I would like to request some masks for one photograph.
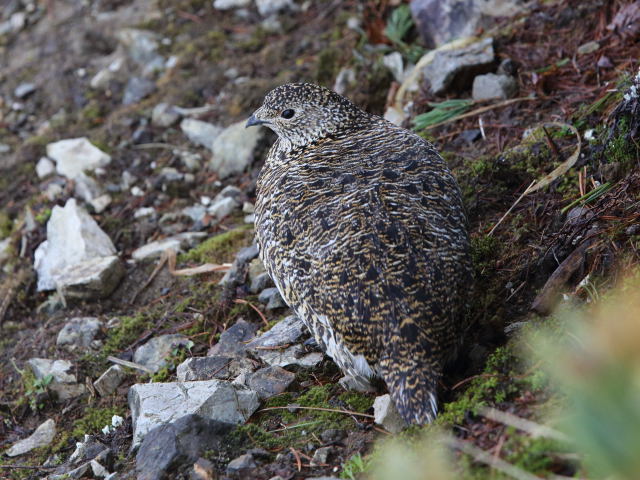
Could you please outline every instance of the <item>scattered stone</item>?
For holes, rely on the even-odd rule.
[[[256,4],[258,11],[263,17],[267,17],[285,10],[296,10],[296,5],[290,0],[256,0]]]
[[[596,41],[591,41],[586,43],[579,46],[577,50],[577,54],[580,55],[585,55],[596,52],[600,48],[600,44]]]
[[[128,400],[132,412],[133,426],[133,447],[135,448],[150,430],[159,425],[173,421],[189,414],[197,414],[209,419],[232,424],[243,424],[259,406],[259,401],[256,393],[245,387],[218,380],[202,381],[142,384],[133,385],[129,391]]]
[[[173,106],[166,103],[158,103],[154,108],[152,112],[151,122],[154,126],[166,128],[171,126],[177,122],[182,116],[177,112]]]
[[[398,433],[404,429],[407,425],[398,412],[389,394],[386,394],[375,398],[373,406],[374,410],[374,419],[375,423],[381,426],[391,433]]]
[[[137,103],[148,96],[156,90],[155,82],[141,77],[131,77],[128,81],[123,96],[123,105],[131,105]]]
[[[36,86],[32,83],[22,83],[16,87],[14,91],[14,95],[16,98],[23,99],[30,95],[36,91]]]
[[[109,471],[96,460],[91,460],[89,463],[94,477],[101,478],[105,478],[108,474],[109,476]]]
[[[460,133],[459,137],[460,139],[468,144],[471,144],[476,141],[482,138],[482,133],[480,129],[470,129],[464,131]]]
[[[102,194],[89,202],[90,205],[96,213],[100,214],[110,205],[112,201],[112,197],[108,194]]]
[[[179,365],[176,371],[177,377],[179,381],[194,381],[215,379],[229,379],[253,372],[257,366],[257,362],[246,357],[240,356],[219,356],[198,357],[193,357],[186,359],[183,363]]]
[[[215,0],[213,3],[213,7],[219,10],[227,10],[232,9],[243,8],[248,7],[252,0]]]
[[[177,347],[188,346],[190,341],[187,337],[179,334],[168,334],[152,338],[143,345],[137,348],[134,354],[134,362],[142,365],[152,370],[154,373],[161,369],[166,364],[166,360]]]
[[[245,129],[245,121],[241,121],[226,128],[213,140],[211,147],[213,154],[210,164],[212,170],[218,173],[219,178],[223,179],[233,175],[241,173],[250,165],[253,160],[254,152],[258,143],[264,132],[262,128]]]
[[[321,466],[326,465],[329,457],[333,450],[333,447],[329,446],[325,447],[318,448],[315,452],[310,463],[311,466]]]
[[[402,54],[398,52],[393,52],[388,54],[383,57],[383,63],[389,70],[392,74],[394,78],[397,82],[401,84],[404,79],[404,68]]]
[[[258,299],[261,303],[266,304],[266,310],[273,310],[278,308],[282,308],[287,306],[280,294],[277,288],[273,287],[271,288],[267,288],[262,291],[259,296]]]
[[[97,392],[103,397],[111,395],[125,379],[127,375],[123,368],[118,365],[113,365],[106,370],[97,380],[92,383]]]
[[[320,437],[323,443],[335,443],[340,441],[346,436],[346,432],[344,430],[334,429],[328,429],[320,433]]]
[[[111,82],[117,79],[117,78],[126,60],[122,57],[118,57],[112,61],[108,67],[100,70],[93,76],[89,83],[91,88],[99,90],[107,90]]]
[[[216,480],[217,476],[214,464],[208,460],[203,458],[200,458],[194,463],[193,468],[192,477],[194,477],[194,480]]]
[[[251,469],[256,468],[256,464],[252,454],[244,454],[230,461],[226,470],[228,474],[239,474]]]
[[[202,222],[207,214],[207,210],[205,206],[200,204],[196,204],[182,209],[182,213],[190,218],[195,223]]]
[[[53,277],[55,281],[57,288],[64,292],[65,296],[70,298],[89,299],[107,298],[115,289],[124,275],[125,270],[120,259],[116,256],[109,256],[107,257],[98,257],[87,259],[71,265],[66,266],[57,271]]]
[[[185,118],[180,122],[180,127],[184,134],[188,137],[191,142],[195,143],[211,150],[214,140],[223,132],[223,128],[217,126],[210,123],[190,118]]]
[[[96,336],[102,327],[102,323],[98,318],[92,317],[76,317],[67,322],[57,335],[56,345],[59,347],[65,347],[71,350],[82,348],[86,349],[91,347]]]
[[[9,259],[12,255],[11,243],[11,239],[12,238],[8,237],[0,241],[0,267],[2,263]]]
[[[463,89],[470,85],[474,76],[492,68],[495,57],[492,38],[486,38],[461,48],[442,50],[436,52],[432,61],[425,66],[423,70],[424,77],[428,82],[433,93],[437,95],[444,94],[449,88]]]
[[[218,220],[221,220],[240,208],[241,204],[231,197],[226,197],[214,202],[207,210],[210,215]]]
[[[234,427],[230,424],[213,420],[194,414],[188,414],[172,422],[160,425],[150,431],[142,442],[136,456],[136,468],[138,480],[160,480],[169,477],[169,472],[194,461],[207,450],[217,450],[223,447],[223,439]]]
[[[77,379],[75,375],[68,372],[74,367],[68,360],[55,360],[39,358],[32,358],[27,361],[27,363],[31,368],[35,376],[39,381],[50,375],[52,376],[52,384],[57,383],[76,383]]]
[[[142,70],[142,76],[148,77],[157,71],[162,71],[165,67],[165,59],[157,52],[160,45],[159,36],[151,31],[129,28],[120,30],[117,34],[118,39],[126,48],[130,57]]]
[[[155,241],[138,248],[132,252],[132,258],[137,261],[151,259],[160,257],[164,251],[171,249],[178,253],[194,246],[207,236],[207,233],[197,232],[184,232],[179,234]]]
[[[99,196],[103,193],[102,189],[92,177],[88,176],[83,172],[81,172],[74,177],[75,188],[74,189],[74,195],[89,203]]]
[[[0,143],[0,153],[5,154],[5,153],[9,153],[11,150],[11,146],[3,143]]]
[[[334,91],[342,95],[346,94],[348,90],[356,84],[356,74],[355,70],[351,68],[343,67],[338,73],[335,80],[333,88]]]
[[[36,166],[36,173],[38,178],[42,179],[47,177],[51,175],[55,172],[55,165],[51,160],[46,157],[41,157]]]
[[[303,321],[295,315],[289,315],[277,323],[269,330],[265,332],[259,337],[253,340],[245,346],[248,349],[258,351],[262,348],[266,347],[270,348],[289,345],[301,341],[303,336],[307,331]]]
[[[295,374],[277,366],[269,366],[259,370],[249,376],[246,385],[257,393],[261,400],[265,400],[281,393],[285,391],[295,378]]]
[[[287,348],[274,350],[258,350],[256,354],[263,362],[269,365],[282,367],[295,366],[306,368],[315,368],[322,360],[323,354],[319,352],[315,352],[307,353],[304,347],[300,345],[294,345]]]
[[[201,166],[202,157],[200,154],[187,151],[181,150],[177,153],[180,158],[183,164],[188,170],[192,171],[196,171],[200,170]]]
[[[246,342],[254,338],[259,325],[248,322],[243,319],[239,319],[235,324],[223,332],[220,337],[218,343],[211,348],[208,353],[209,356],[218,355],[236,355],[245,351],[247,347]]]
[[[472,96],[474,100],[501,99],[506,99],[514,97],[518,91],[518,85],[516,79],[511,76],[488,73],[489,74],[479,75],[474,78],[472,90]]]
[[[85,171],[107,166],[111,161],[111,157],[107,154],[96,147],[85,137],[62,140],[48,144],[46,148],[48,157],[56,162],[56,169],[59,174],[71,179],[73,179],[81,173]]]
[[[4,453],[9,456],[12,457],[24,454],[34,449],[48,445],[51,443],[56,434],[56,427],[54,419],[48,419],[43,423],[28,437],[15,443],[15,444]]]
[[[485,28],[491,26],[493,17],[507,17],[517,14],[522,8],[524,3],[520,0],[412,0],[410,4],[411,10],[417,26],[418,31],[429,48],[437,47],[455,39],[468,37],[474,35],[478,28]]]

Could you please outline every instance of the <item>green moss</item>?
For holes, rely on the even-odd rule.
[[[35,217],[35,219],[38,223],[43,224],[44,224],[48,221],[50,217],[52,212],[51,208],[44,208],[43,210],[38,213]]]
[[[3,239],[7,237],[11,234],[13,227],[13,222],[5,211],[0,211],[0,239]]]
[[[369,395],[364,394],[359,392],[352,391],[348,391],[341,394],[338,398],[345,403],[348,409],[362,413],[366,412],[372,408],[374,399]]]
[[[75,438],[81,438],[86,434],[94,434],[99,432],[106,426],[112,424],[112,416],[117,415],[124,416],[125,412],[122,407],[112,406],[114,407],[98,408],[87,408],[82,417],[74,421],[71,435]]]
[[[103,122],[103,118],[105,113],[103,105],[100,101],[96,100],[91,100],[80,112],[79,117],[80,123],[85,126],[92,127],[99,125]]]
[[[487,269],[493,267],[496,258],[498,258],[500,250],[500,243],[494,236],[484,235],[485,236],[471,237],[471,255],[473,264],[475,269],[478,274],[482,274]]]
[[[137,313],[136,315],[123,317],[120,320],[120,324],[109,331],[109,335],[102,350],[103,354],[108,355],[115,353],[126,347],[132,343],[148,328],[153,327],[153,319],[144,313]]]
[[[208,239],[179,257],[179,262],[183,263],[187,262],[199,264],[206,263],[220,263],[231,262],[235,254],[241,246],[248,246],[253,236],[253,228],[248,225],[244,225],[231,230]]]

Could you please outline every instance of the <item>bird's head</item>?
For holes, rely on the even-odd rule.
[[[308,83],[293,83],[280,86],[274,89],[267,94],[261,107],[256,110],[248,120],[246,126],[264,125],[270,128],[279,136],[280,140],[290,147],[308,145],[347,128],[357,127],[363,123],[369,116],[345,98],[326,88]]]

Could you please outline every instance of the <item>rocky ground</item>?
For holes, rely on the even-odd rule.
[[[566,408],[572,396],[555,388],[534,340],[541,325],[564,333],[563,314],[554,313],[558,303],[575,312],[598,303],[637,266],[640,237],[639,103],[640,1],[465,2],[465,9],[450,8],[453,2],[257,0],[60,0],[56,1],[0,0],[0,418],[0,478],[212,479],[217,478],[400,478],[397,472],[425,459],[402,457],[433,432],[445,432],[453,474],[436,478],[553,478],[598,476],[574,445],[555,430],[534,430],[551,423],[549,411]],[[473,326],[461,357],[442,380],[442,413],[434,427],[410,428],[399,435],[411,446],[389,463],[380,442],[404,428],[383,392],[344,390],[338,368],[311,343],[303,325],[286,307],[260,263],[252,237],[256,178],[273,135],[264,129],[244,129],[244,122],[268,90],[284,82],[305,80],[332,87],[366,109],[414,130],[437,145],[460,181],[469,217],[477,288],[469,290]]]

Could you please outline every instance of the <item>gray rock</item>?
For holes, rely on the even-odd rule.
[[[90,81],[90,87],[99,90],[107,90],[113,81],[124,75],[124,71],[123,67],[125,63],[125,57],[119,56],[114,59],[107,67],[100,70],[94,75]]]
[[[238,319],[235,324],[230,327],[222,333],[217,344],[212,347],[208,352],[208,356],[221,355],[233,356],[245,351],[247,347],[246,342],[254,338],[259,325],[248,322],[243,319]]]
[[[93,474],[95,478],[104,478],[108,476],[109,475],[109,471],[96,460],[91,460],[89,463]]]
[[[156,90],[155,82],[145,78],[133,76],[129,79],[125,88],[122,101],[123,105],[131,105],[137,103],[148,96]]]
[[[501,99],[506,99],[514,97],[518,91],[518,85],[516,79],[512,76],[489,73],[490,74],[479,75],[474,78],[472,90],[472,96],[474,100]]]
[[[251,279],[249,290],[252,293],[257,293],[273,286],[274,285],[272,280],[268,273],[265,272],[258,275]]]
[[[245,129],[245,121],[241,121],[226,128],[213,140],[211,147],[213,154],[210,164],[212,170],[216,172],[221,180],[235,174],[242,173],[251,163],[254,157],[254,153],[260,139],[264,133],[262,128]]]
[[[15,443],[4,453],[9,456],[12,457],[24,454],[34,449],[48,445],[51,443],[56,434],[56,425],[54,419],[48,419],[43,423],[28,437]]]
[[[264,17],[266,17],[280,12],[286,10],[296,10],[296,5],[290,0],[256,0],[256,5],[259,13]]]
[[[51,480],[74,479],[86,478],[90,471],[96,471],[103,472],[108,470],[102,466],[112,467],[113,461],[113,456],[111,451],[107,446],[96,440],[94,436],[90,435],[84,435],[84,441],[76,443],[76,449],[71,455],[67,463],[55,471],[57,475],[52,475],[46,478]]]
[[[137,446],[149,431],[159,425],[174,421],[188,414],[197,414],[210,419],[226,423],[243,424],[259,406],[259,401],[256,393],[245,387],[218,380],[204,381],[163,383],[139,384],[133,385],[129,391],[128,400],[132,415],[134,432],[133,437],[133,449]]]
[[[428,47],[434,48],[453,40],[473,36],[479,27],[486,28],[494,23],[493,17],[499,17],[512,16],[522,9],[525,3],[521,0],[414,0],[409,4],[419,32]]]
[[[60,331],[57,336],[56,345],[59,347],[65,347],[71,350],[82,348],[86,349],[91,347],[93,341],[103,325],[99,319],[94,317],[77,317],[69,320]]]
[[[180,346],[186,346],[190,343],[188,338],[179,334],[168,334],[155,337],[136,349],[133,359],[135,363],[141,364],[155,372],[156,372],[166,365],[166,360],[171,354],[173,350]]]
[[[338,73],[335,81],[333,86],[333,90],[338,93],[342,95],[346,94],[349,89],[350,88],[356,85],[356,71],[352,68],[343,67]]]
[[[180,158],[184,166],[190,171],[195,171],[200,170],[201,166],[202,157],[200,154],[187,151],[183,150],[179,150],[177,154]]]
[[[125,379],[127,375],[123,368],[118,365],[113,365],[106,370],[97,380],[93,382],[93,385],[98,394],[103,397],[111,395]]]
[[[334,449],[333,447],[329,446],[325,447],[318,448],[315,452],[310,463],[311,466],[319,466],[326,465],[329,457]]]
[[[584,55],[596,52],[600,47],[599,43],[595,41],[591,41],[586,43],[579,46],[577,50],[577,54],[580,55]]]
[[[224,218],[228,216],[235,211],[240,209],[241,204],[232,197],[226,197],[214,202],[207,210],[210,215],[218,220],[222,220]]]
[[[198,415],[190,414],[182,417],[173,422],[158,426],[149,432],[142,442],[136,456],[136,471],[138,480],[162,480],[168,477],[169,472],[178,468],[183,465],[187,465],[197,460],[199,456],[207,450],[217,450],[222,448],[224,438],[234,427],[230,424],[208,419]]]
[[[246,345],[246,349],[258,351],[262,348],[266,347],[271,348],[280,346],[284,347],[301,341],[303,337],[307,332],[306,327],[301,319],[294,315],[289,315],[279,322],[275,324],[272,328],[264,333],[259,337],[253,340]]]
[[[129,56],[141,69],[143,76],[147,77],[158,71],[162,71],[165,67],[165,59],[157,52],[160,45],[160,36],[150,31],[128,28],[117,31],[117,37],[127,50]]]
[[[173,106],[166,103],[158,103],[154,108],[152,112],[151,122],[154,126],[166,128],[171,126],[175,124],[182,116],[177,112]]]
[[[385,394],[376,398],[373,405],[374,411],[374,420],[376,424],[380,425],[388,431],[392,433],[398,433],[408,426],[407,425],[398,412],[389,394]]]
[[[90,201],[89,203],[95,212],[96,213],[101,213],[110,205],[112,201],[112,197],[108,194],[102,194],[95,198]]]
[[[281,367],[296,366],[307,368],[315,368],[322,360],[323,354],[319,352],[306,353],[304,347],[300,345],[294,345],[283,349],[267,350],[257,350],[255,355],[268,365]]]
[[[215,0],[213,3],[213,7],[219,10],[227,10],[240,8],[244,8],[249,6],[252,0]]]
[[[0,266],[7,260],[12,257],[11,239],[12,238],[8,237],[0,241]]]
[[[74,191],[74,195],[89,203],[96,198],[103,194],[103,190],[93,178],[88,176],[83,172],[81,172],[74,177],[75,186]]]
[[[247,470],[255,468],[257,466],[254,459],[253,455],[249,454],[244,454],[232,460],[228,465],[226,470],[228,474],[237,474],[242,473]]]
[[[160,240],[154,241],[137,249],[132,252],[132,258],[137,261],[159,258],[165,250],[173,250],[178,253],[194,246],[207,236],[207,233],[197,232],[185,232]]]
[[[116,256],[91,258],[62,268],[52,276],[58,289],[62,291],[66,297],[84,299],[98,299],[108,297],[115,289],[124,275],[125,270],[120,259]]]
[[[39,358],[30,358],[27,362],[37,379],[41,380],[50,375],[53,377],[51,383],[51,384],[62,383],[76,383],[77,379],[75,375],[69,372],[73,369],[73,365],[68,360],[55,360]]]
[[[492,67],[495,57],[492,38],[487,38],[462,48],[449,50],[440,50],[436,52],[432,62],[425,66],[423,70],[424,77],[428,82],[433,93],[439,95],[453,87],[463,89],[470,85],[474,75],[485,72]]]
[[[48,144],[46,148],[48,157],[56,162],[56,169],[58,173],[70,179],[74,179],[81,172],[93,170],[99,167],[106,167],[111,161],[111,157],[107,154],[96,147],[85,137],[66,139]]]
[[[203,221],[207,213],[207,210],[205,206],[200,204],[196,204],[191,206],[183,208],[182,213],[190,218],[195,222],[199,222]]]
[[[218,136],[222,133],[223,129],[222,128],[207,122],[189,118],[185,118],[180,122],[180,127],[184,134],[188,137],[191,142],[195,143],[211,150],[213,143]]]
[[[388,54],[383,57],[383,63],[389,70],[392,74],[394,78],[398,83],[402,83],[404,79],[404,65],[403,61],[402,54],[398,52],[393,52]]]
[[[281,393],[285,391],[295,378],[295,374],[277,366],[270,366],[261,369],[248,376],[247,382],[247,386],[257,393],[261,400],[265,400]]]
[[[266,309],[269,310],[286,307],[286,304],[282,298],[277,288],[273,287],[271,288],[267,288],[261,292],[258,299],[261,303],[266,304]]]
[[[36,91],[36,86],[32,83],[22,83],[16,87],[14,91],[14,96],[20,99],[25,98],[31,94]]]
[[[178,381],[194,381],[214,379],[225,379],[229,378],[229,367],[234,357],[218,355],[214,356],[200,357],[192,357],[187,359],[177,367],[176,372]]]
[[[257,245],[251,245],[253,246],[243,248],[238,252],[230,270],[225,273],[224,277],[220,280],[219,284],[227,286],[229,289],[236,285],[244,284],[249,262],[258,256],[258,250]]]

